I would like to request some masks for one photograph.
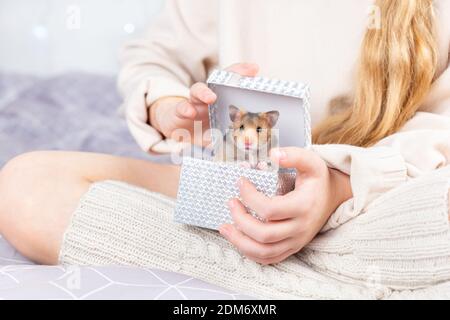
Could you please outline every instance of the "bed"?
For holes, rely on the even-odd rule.
[[[0,166],[5,164],[7,160],[21,153],[36,150],[76,150],[105,153],[138,158],[144,158],[162,162],[167,161],[166,157],[151,157],[140,151],[130,135],[123,118],[118,110],[121,100],[116,90],[115,79],[111,77],[80,73],[67,73],[62,75],[44,78],[17,74],[0,74]],[[43,266],[34,264],[22,256],[0,235],[0,299],[246,299],[251,298],[184,275],[159,270],[113,266],[103,267],[81,267]]]

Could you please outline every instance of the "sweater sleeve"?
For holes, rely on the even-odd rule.
[[[196,82],[205,81],[209,69],[217,63],[217,32],[216,27],[217,1],[213,0],[168,0],[165,9],[143,37],[129,42],[123,47],[120,57],[122,67],[119,75],[118,84],[119,90],[124,98],[124,107],[128,125],[133,136],[143,150],[163,153],[172,151],[178,145],[172,141],[165,140],[160,133],[148,124],[148,107],[159,98],[170,96],[189,97],[189,87]]]
[[[345,145],[317,145],[312,147],[327,163],[331,167],[350,175],[353,198],[342,204],[330,218],[322,231],[336,228],[364,211],[368,204],[381,195],[407,181],[434,170],[450,165],[450,67],[434,83],[429,95],[420,111],[399,132],[384,139],[371,148],[361,148]]]

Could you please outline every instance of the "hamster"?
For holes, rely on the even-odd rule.
[[[230,104],[229,109],[229,115],[231,122],[230,127],[225,135],[222,145],[216,154],[216,161],[237,162],[246,167],[264,170],[269,169],[270,165],[269,153],[271,149],[275,144],[275,138],[272,134],[272,130],[278,121],[279,115],[279,111],[272,111],[261,113],[251,113]]]

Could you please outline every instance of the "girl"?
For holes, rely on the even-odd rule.
[[[164,13],[144,38],[129,43],[123,51],[119,87],[124,96],[128,125],[144,152],[165,153],[176,150],[181,142],[204,143],[197,137],[188,141],[175,141],[170,138],[177,129],[193,130],[194,121],[207,122],[207,106],[218,98],[203,83],[212,67],[232,65],[229,70],[248,76],[256,76],[259,70],[264,76],[308,82],[312,89],[312,116],[315,146],[310,150],[287,148],[276,150],[270,155],[284,167],[297,169],[299,178],[294,191],[284,196],[270,199],[261,194],[245,179],[238,182],[243,202],[269,221],[262,223],[248,216],[241,201],[229,199],[234,224],[221,226],[221,234],[172,224],[170,215],[177,190],[179,167],[97,154],[58,152],[39,152],[22,155],[10,161],[0,172],[0,232],[23,254],[39,263],[118,264],[145,265],[184,272],[221,285],[260,296],[278,297],[331,296],[295,282],[307,278],[330,283],[343,277],[346,283],[365,281],[373,275],[373,264],[383,287],[399,289],[425,287],[450,280],[450,233],[448,223],[448,198],[450,175],[450,82],[449,56],[450,34],[450,0],[383,0],[307,1],[169,0]],[[290,290],[277,288],[281,283],[290,286]],[[237,61],[253,61],[259,63],[232,64]],[[276,265],[258,269],[258,265]],[[282,275],[292,276],[284,282]]]

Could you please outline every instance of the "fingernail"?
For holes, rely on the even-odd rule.
[[[216,95],[213,93],[208,91],[208,92],[203,93],[202,98],[203,96],[203,100],[214,100],[216,99]]]
[[[188,105],[187,104],[183,104],[181,107],[181,110],[182,114],[183,114],[187,116],[190,114],[190,109]]]
[[[250,69],[254,68],[258,68],[259,67],[258,64],[252,63],[243,63],[243,67],[246,68]]]
[[[280,160],[284,160],[287,159],[287,153],[284,151],[280,149],[273,149],[272,151],[272,155]]]
[[[220,234],[225,235],[223,236],[228,236],[229,232],[229,229],[227,225],[224,225],[220,227],[219,230]]]
[[[233,199],[229,201],[228,204],[230,209],[233,209],[235,206],[235,201],[237,200]]]
[[[240,188],[244,185],[244,180],[245,179],[241,178],[237,181],[237,187]]]

